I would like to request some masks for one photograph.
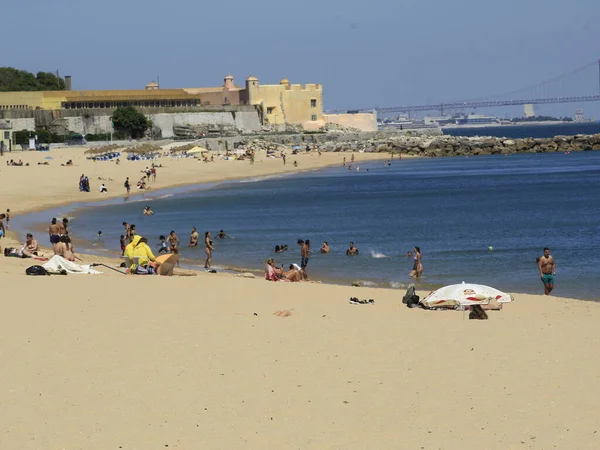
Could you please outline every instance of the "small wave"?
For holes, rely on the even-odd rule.
[[[374,287],[378,284],[372,281],[362,280],[357,280],[352,283],[352,284],[357,286],[366,287]]]
[[[290,174],[284,174],[286,173],[282,174],[276,174],[260,176],[239,180],[238,183],[252,183],[269,180],[285,178],[290,176]]]
[[[388,258],[390,257],[382,253],[374,251],[375,250],[370,250],[371,257],[377,259]]]
[[[389,284],[391,288],[398,289],[404,289],[408,287],[408,284],[400,282],[390,281]]]

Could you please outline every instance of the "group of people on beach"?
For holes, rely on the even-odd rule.
[[[35,240],[32,234],[28,233],[25,240],[21,245],[20,248],[14,248],[4,247],[4,256],[13,256],[23,258],[32,258],[38,256],[39,246],[37,240]],[[5,213],[0,213],[0,240],[5,237],[10,224],[11,216],[11,211],[8,207]],[[3,249],[0,245],[0,251]]]
[[[167,236],[163,235],[159,235],[159,246],[157,252],[166,254],[171,253],[179,256],[180,248],[180,240],[175,230],[171,230]],[[120,236],[120,246],[122,255],[126,255],[128,246],[136,242],[132,249],[137,248],[137,243],[141,243],[147,246],[147,238],[142,242],[136,232],[136,225],[123,222],[125,230],[125,234]],[[204,251],[206,256],[204,267],[206,271],[212,271],[212,259],[215,249],[211,231],[206,231],[204,235]],[[191,228],[188,247],[199,247],[200,236],[195,226]],[[144,254],[148,257],[148,262],[153,262],[155,258],[150,249],[146,250],[144,247]],[[223,239],[231,237],[221,229],[217,234],[218,238]],[[144,211],[145,216],[147,211],[152,212],[148,205]]]
[[[294,264],[290,264],[287,271],[281,266],[277,267],[275,259],[271,258],[265,261],[265,279],[272,281],[277,281],[281,280],[290,281],[308,281],[307,268],[312,251],[310,248],[310,240],[297,239],[297,243],[300,248],[300,265]],[[415,255],[410,251],[407,253],[407,257],[414,257],[414,262],[413,267],[410,273],[410,278],[420,278],[423,272],[423,266],[421,262],[421,252],[419,247],[415,246],[413,250]],[[354,242],[350,242],[345,252],[346,256],[358,256],[360,253]],[[331,249],[327,241],[324,240],[319,250],[323,254],[328,254]],[[288,245],[275,245],[275,253],[281,253],[288,250]]]
[[[66,217],[59,221],[57,218],[52,218],[51,223],[48,230],[50,243],[54,254],[62,257],[70,261],[81,261],[81,258],[76,255],[68,229],[69,221]]]

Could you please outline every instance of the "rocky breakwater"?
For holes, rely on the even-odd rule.
[[[322,151],[336,151],[361,150],[375,152],[383,152],[432,157],[523,153],[537,153],[591,150],[600,150],[600,134],[592,135],[557,136],[553,138],[539,139],[528,138],[524,139],[511,139],[491,137],[468,137],[440,136],[432,137],[424,136],[418,137],[401,135],[397,136],[375,137],[357,142],[328,142],[321,145]]]

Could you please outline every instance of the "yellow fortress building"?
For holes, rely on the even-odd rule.
[[[260,84],[258,78],[251,76],[246,79],[244,87],[240,87],[235,84],[233,76],[229,75],[224,78],[224,84],[218,87],[198,88],[161,89],[158,83],[152,82],[146,85],[144,89],[134,90],[71,90],[71,77],[65,77],[66,91],[42,91],[0,92],[0,111],[39,110],[77,110],[114,109],[118,107],[129,106],[144,108],[168,108],[168,112],[202,110],[209,106],[223,106],[252,105],[258,108],[264,123],[281,125],[286,124],[308,125],[312,122],[319,122],[323,120],[323,93],[321,84],[292,84],[285,78],[277,84]]]

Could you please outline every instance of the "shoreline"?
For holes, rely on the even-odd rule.
[[[180,190],[171,195],[176,195],[218,187],[218,185],[256,179],[268,179],[272,177],[287,176],[293,177],[306,173],[321,170],[338,164],[332,163],[321,167],[281,173],[275,173],[251,177],[244,177],[226,178],[219,181],[199,183],[188,183],[177,186],[167,186],[154,190],[136,193],[130,196],[132,202],[142,202],[145,194],[155,198],[160,198],[172,190]],[[409,284],[415,284],[419,290],[433,291],[443,285],[430,284],[422,280],[384,281],[366,278],[332,278],[324,277],[319,283],[335,286],[348,286],[358,283],[361,288],[365,287],[401,291],[405,290]],[[98,258],[109,259],[113,263],[119,260],[119,252],[106,247],[95,247],[94,240],[86,239],[80,239],[74,234],[77,249],[85,248],[83,252],[78,252],[79,256],[84,256],[88,259]],[[100,198],[85,202],[66,203],[67,209],[66,213],[70,213],[99,206],[106,206],[116,203],[125,196],[114,195],[109,198]],[[249,272],[261,279],[262,268],[233,266],[229,262],[221,265],[217,264],[221,273],[233,276],[240,273]],[[27,231],[33,231],[39,235],[43,235],[45,224],[40,218],[28,226],[32,228],[25,228],[21,225],[10,230],[14,233],[23,233]],[[182,262],[184,268],[198,273],[203,272],[201,260],[187,261]],[[28,219],[27,216],[51,211],[59,208],[63,205],[55,205],[47,208],[19,215],[19,220]],[[536,295],[535,292],[525,292],[508,290],[515,295]],[[578,300],[595,302],[597,300],[590,298],[578,298]],[[374,161],[388,158],[372,158],[368,161]],[[278,257],[274,253],[270,256]],[[560,296],[557,298],[569,298]]]
[[[162,185],[157,189],[153,190],[148,190],[140,192],[133,189],[129,195],[125,194],[120,194],[106,193],[101,196],[81,201],[66,200],[62,201],[51,201],[38,206],[29,207],[21,210],[17,209],[10,209],[13,214],[23,215],[42,212],[49,210],[82,203],[92,205],[105,201],[128,198],[135,200],[141,197],[145,194],[150,194],[167,190],[181,188],[186,188],[197,186],[201,190],[200,186],[212,184],[216,184],[231,181],[241,181],[258,177],[266,177],[282,175],[297,175],[302,173],[316,171],[325,168],[338,166],[339,162],[333,162],[308,168],[302,168],[295,170],[278,171],[274,170],[258,175],[248,176],[242,175],[209,177],[201,182],[189,180],[169,183]],[[334,154],[341,155],[350,154],[369,155],[369,157],[359,162],[367,162],[390,159],[388,153],[380,152],[361,152],[337,152]],[[403,155],[403,158],[419,158],[419,156],[407,155]],[[59,152],[64,151],[64,149],[56,149],[55,151]],[[106,162],[99,162],[96,164],[106,164]],[[142,162],[149,163],[149,161],[143,161]]]

